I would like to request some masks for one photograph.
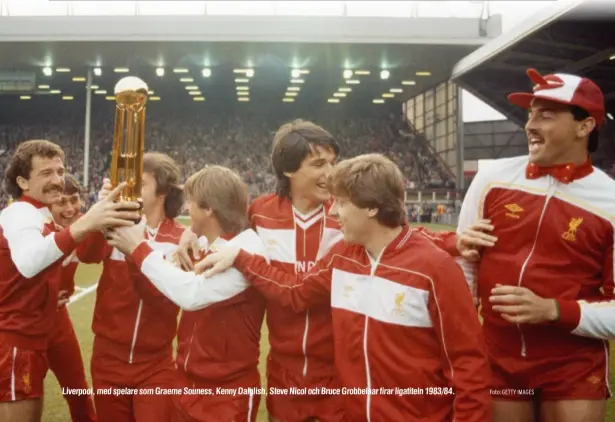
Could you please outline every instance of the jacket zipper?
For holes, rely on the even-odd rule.
[[[364,355],[365,359],[366,379],[367,384],[366,387],[367,389],[366,394],[366,418],[367,422],[371,422],[371,388],[372,386],[370,370],[368,352],[368,328],[369,318],[366,314],[365,319],[363,346]],[[371,284],[371,278],[374,276],[382,256],[386,249],[386,246],[381,252],[375,261],[372,262],[372,267],[370,273],[370,286]],[[371,262],[372,260],[366,249],[366,251]]]
[[[306,312],[305,327],[303,336],[302,347],[302,351],[304,358],[304,364],[302,373],[305,378],[307,375],[308,366],[307,345],[307,340],[309,328],[309,308]],[[306,229],[302,229],[303,233],[303,258],[306,254],[306,244],[307,236]],[[297,274],[297,266],[295,262],[295,274]],[[295,235],[296,237],[297,230],[295,221]],[[293,217],[295,220],[295,215],[293,210]]]
[[[305,328],[304,333],[302,345],[302,350],[304,357],[304,364],[302,373],[304,377],[307,376],[308,363],[307,350],[307,341],[309,326],[309,308],[306,312]]]
[[[536,231],[534,241],[531,249],[521,268],[518,281],[518,286],[521,287],[524,274],[528,264],[535,250],[538,240],[538,235],[550,200],[553,196],[555,192],[556,188],[555,182],[551,176],[548,176],[549,180],[549,186]],[[526,358],[527,352],[525,338],[520,324],[516,324],[518,329],[521,341],[521,356]]]
[[[142,311],[143,302],[144,301],[140,300],[134,329],[133,336],[130,353],[129,358],[129,363],[131,364],[133,363],[134,349],[136,344],[141,313]]]
[[[188,362],[190,356],[191,348],[195,334],[196,330],[197,323],[195,322],[193,326],[193,333],[192,333],[186,356],[186,358],[184,364],[184,372],[188,373],[187,372],[187,368]]]

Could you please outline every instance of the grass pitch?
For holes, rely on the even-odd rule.
[[[93,341],[93,335],[91,328],[95,298],[95,292],[80,298],[69,306],[69,311],[77,336],[79,340],[90,387],[91,387],[90,368],[90,363]],[[53,374],[49,372],[45,381],[45,400],[43,418],[43,422],[70,422],[70,418],[67,405],[61,394],[61,390]],[[80,264],[76,276],[76,285],[83,289],[95,284],[98,280],[101,270],[99,265]],[[265,359],[269,350],[267,327],[263,325],[261,340],[261,357],[259,366],[260,372],[263,376],[263,387],[266,387],[265,375]],[[267,422],[267,413],[263,396],[259,409],[257,422]],[[615,405],[612,400],[608,401],[606,421],[615,421]],[[612,359],[610,363],[611,383],[611,390],[615,388],[614,364]],[[429,225],[432,230],[449,230],[448,226]],[[612,343],[611,352],[615,351]]]

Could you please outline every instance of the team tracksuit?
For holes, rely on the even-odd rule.
[[[92,379],[99,422],[168,422],[172,411],[171,395],[143,394],[97,394],[99,389],[126,388],[146,391],[157,388],[171,388],[176,381],[172,346],[176,333],[178,308],[161,294],[155,295],[140,289],[138,281],[132,276],[129,269],[133,262],[107,243],[101,232],[87,236],[77,250],[77,257],[84,263],[103,263],[103,270],[98,287],[92,327],[95,335],[91,365]],[[174,251],[184,228],[168,217],[160,225],[154,237],[147,240],[152,248],[168,253]]]
[[[43,381],[48,368],[46,356],[48,337],[54,326],[56,319],[59,287],[63,274],[61,263],[77,246],[68,228],[61,229],[54,223],[49,207],[26,196],[23,196],[2,211],[0,215],[0,402],[10,402],[43,397]]]
[[[542,400],[602,400],[609,396],[608,357],[608,344],[604,341],[573,335],[569,331],[579,324],[578,301],[601,301],[613,298],[613,252],[615,216],[615,182],[588,161],[579,167],[569,163],[544,170],[528,162],[528,157],[524,156],[498,160],[477,174],[468,191],[460,214],[459,232],[480,218],[491,219],[498,242],[494,247],[485,249],[478,265],[462,261],[466,276],[477,292],[482,304],[483,328],[493,372],[492,388],[500,392],[521,391],[521,394],[497,395],[496,399],[533,400],[525,392],[540,389]],[[554,298],[560,303],[562,318],[559,324],[511,324],[494,311],[489,301],[490,291],[496,284],[526,287],[541,297]]]

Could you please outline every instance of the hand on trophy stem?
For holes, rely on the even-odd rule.
[[[141,219],[138,211],[141,207],[140,202],[122,201],[115,202],[121,191],[126,185],[126,183],[121,183],[111,192],[107,196],[96,203],[80,218],[76,222],[70,226],[71,233],[77,242],[82,240],[86,233],[94,231],[101,231],[105,229],[117,227],[132,226]]]
[[[140,223],[130,227],[120,227],[108,232],[107,236],[107,240],[110,245],[116,248],[121,252],[129,256],[139,245],[139,244],[145,240],[146,220],[145,216],[141,219]]]

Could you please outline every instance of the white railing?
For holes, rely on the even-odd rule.
[[[186,16],[209,15],[248,16],[347,16],[412,18],[413,17],[470,18],[489,17],[485,14],[489,1],[440,1],[436,2],[420,1],[171,1],[61,1],[39,0],[0,0],[0,17],[17,16],[157,16],[163,15]]]

